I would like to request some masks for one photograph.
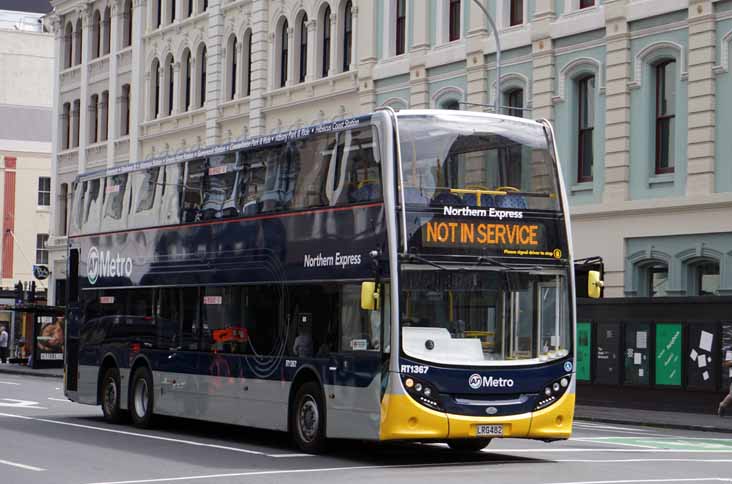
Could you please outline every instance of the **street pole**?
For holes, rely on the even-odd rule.
[[[499,110],[500,104],[499,100],[502,94],[501,87],[501,48],[499,32],[492,17],[484,5],[478,0],[473,0],[476,5],[480,8],[488,20],[494,35],[496,44],[496,73],[497,77],[496,82],[495,113],[500,114]]]

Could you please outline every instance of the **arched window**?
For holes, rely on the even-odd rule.
[[[243,51],[244,58],[242,63],[245,71],[243,81],[245,93],[245,96],[251,96],[251,83],[252,63],[252,59],[251,55],[252,51],[252,33],[250,29],[245,33],[244,40],[245,45]]]
[[[92,21],[92,58],[95,59],[100,56],[101,38],[101,31],[102,27],[101,22],[101,15],[99,11],[95,10],[93,14]]]
[[[299,82],[304,82],[307,75],[307,61],[308,39],[308,29],[307,25],[308,19],[306,14],[303,14],[299,26],[299,39],[300,37],[299,46]]]
[[[166,106],[165,115],[169,115],[173,114],[174,100],[174,59],[172,55],[167,58],[165,71],[166,89],[165,98],[166,102],[165,104]]]
[[[191,17],[193,14],[193,4],[194,0],[186,0],[187,4],[186,11],[187,17]]]
[[[130,118],[131,92],[129,83],[122,86],[121,94],[121,115],[120,132],[120,136],[125,136],[129,135],[130,127]]]
[[[651,260],[638,266],[640,275],[641,289],[643,292],[639,295],[649,297],[662,297],[667,295],[669,270],[668,265],[662,261]]]
[[[132,41],[132,0],[125,0],[123,14],[123,40],[122,47],[124,48],[132,45]]]
[[[676,85],[676,60],[667,60],[655,65],[656,89],[655,88],[656,101],[655,132],[655,170],[656,174],[665,173],[673,173],[675,164],[675,139]]]
[[[701,296],[708,295],[717,295],[720,287],[720,262],[707,260],[690,266],[692,270],[693,284],[692,291],[687,295],[697,295]]]
[[[199,107],[204,107],[206,100],[206,93],[207,71],[207,50],[205,44],[201,48],[199,58],[199,101]]]
[[[524,23],[523,15],[524,5],[523,6],[524,0],[510,0],[509,26],[515,26],[520,25]]]
[[[162,23],[162,0],[156,0],[155,5],[155,24],[156,28],[157,28],[161,27]]]
[[[176,6],[177,0],[169,0],[170,4],[169,9],[169,23],[173,23],[175,21],[176,17]]]
[[[104,14],[102,22],[102,55],[106,55],[110,53],[111,45],[111,18],[110,7],[105,7]]]
[[[329,5],[324,10],[322,22],[322,30],[323,34],[322,43],[322,62],[321,77],[327,77],[329,73],[330,67],[331,31],[331,10]]]
[[[62,127],[62,149],[69,149],[71,140],[71,103],[68,102],[63,104]]]
[[[595,76],[588,76],[577,80],[577,124],[578,128],[577,135],[577,150],[578,154],[577,177],[577,182],[589,182],[593,180],[594,148],[595,93]]]
[[[349,0],[346,4],[344,8],[343,39],[343,63],[342,68],[343,72],[349,71],[351,66],[352,58],[353,39],[352,38],[353,25],[352,12],[352,2]]]
[[[82,61],[83,35],[82,26],[82,22],[79,18],[76,23],[76,27],[74,31],[74,45],[75,43],[74,52],[74,65],[80,65]]]
[[[109,109],[109,91],[103,91],[100,100],[99,108],[100,112],[100,128],[99,141],[108,141]]]
[[[181,67],[184,85],[182,92],[182,96],[181,103],[183,111],[189,111],[191,107],[192,81],[192,75],[191,54],[190,50],[186,49],[183,54]]]
[[[518,88],[508,91],[505,95],[505,105],[507,108],[507,114],[510,116],[523,117],[524,96],[524,92],[522,88]]]
[[[460,110],[460,108],[459,101],[455,99],[450,99],[448,100],[447,100],[440,105],[441,109],[452,110]]]
[[[231,35],[227,47],[228,66],[227,79],[227,100],[232,100],[236,98],[237,70],[238,48],[236,35]]]
[[[76,99],[73,103],[72,114],[73,125],[72,132],[72,138],[71,147],[76,149],[79,145],[80,131],[80,112],[81,108],[80,99]]]
[[[280,38],[281,38],[280,57],[280,87],[286,86],[288,74],[288,51],[289,37],[288,32],[289,26],[286,19],[282,24]]]
[[[151,79],[151,91],[152,95],[150,100],[152,104],[150,112],[151,114],[151,119],[155,119],[159,116],[160,98],[160,65],[158,59],[155,58],[152,64],[150,73]]]
[[[98,141],[99,127],[99,96],[95,94],[91,96],[88,112],[90,120],[89,121],[89,137],[88,139],[90,144],[96,143]]]
[[[72,65],[73,57],[73,47],[74,35],[72,23],[68,22],[65,27],[64,44],[64,67],[69,69]]]

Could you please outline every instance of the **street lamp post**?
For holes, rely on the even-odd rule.
[[[496,44],[496,73],[497,77],[496,82],[495,113],[499,114],[500,103],[499,100],[501,96],[501,48],[499,32],[492,17],[484,5],[478,0],[473,0],[474,2],[481,10],[485,15],[493,31]]]

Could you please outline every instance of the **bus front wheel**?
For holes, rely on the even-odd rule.
[[[492,439],[482,438],[477,438],[475,439],[460,439],[452,440],[447,442],[449,447],[455,451],[466,452],[477,452],[481,450],[489,445]]]
[[[120,376],[117,368],[108,368],[105,372],[103,378],[101,392],[101,402],[104,419],[111,423],[119,423],[123,421],[125,417],[125,412],[121,410],[120,401]]]
[[[150,427],[152,422],[154,399],[152,374],[147,367],[141,366],[133,373],[130,396],[129,406],[133,424],[136,426],[144,428]]]
[[[322,393],[318,384],[314,382],[307,382],[298,389],[291,412],[291,432],[296,445],[303,451],[309,453],[322,453],[325,449],[325,407],[323,402]]]

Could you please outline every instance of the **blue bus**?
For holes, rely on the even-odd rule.
[[[495,438],[567,439],[571,432],[575,400],[574,355],[575,296],[568,208],[550,124],[506,116],[458,111],[383,109],[372,114],[161,157],[79,176],[75,182],[69,236],[65,392],[71,401],[100,406],[107,421],[149,426],[157,414],[291,432],[294,442],[305,452],[321,452],[329,438],[445,442],[457,450],[478,451]]]

